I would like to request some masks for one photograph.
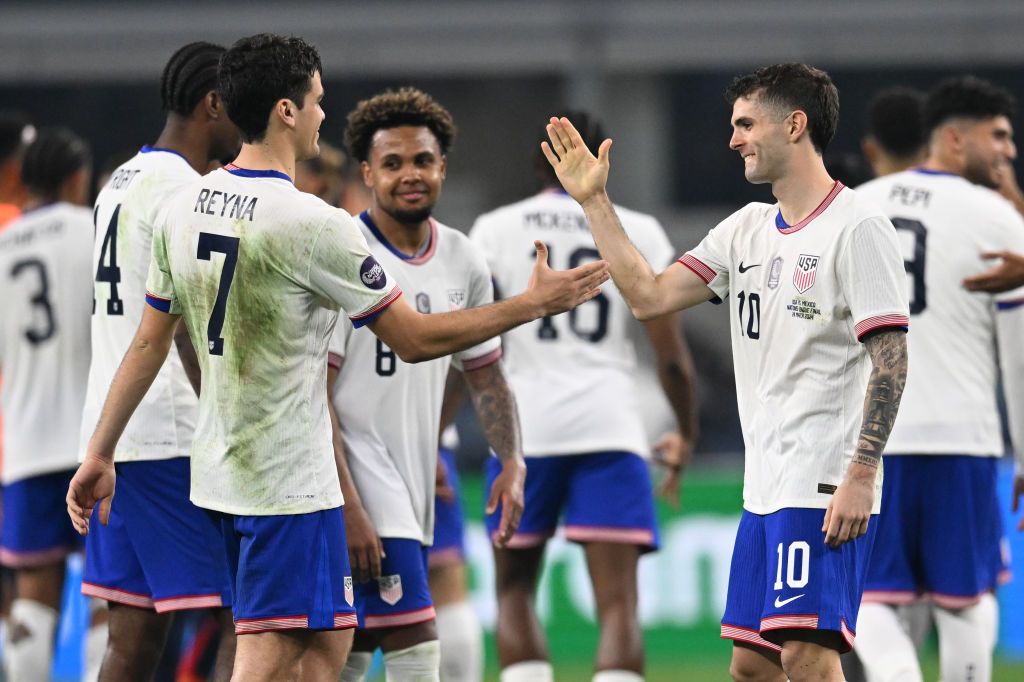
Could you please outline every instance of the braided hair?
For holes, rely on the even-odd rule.
[[[216,90],[218,65],[221,55],[226,51],[223,47],[206,42],[193,42],[182,47],[173,54],[164,69],[161,80],[162,111],[188,116],[192,113],[198,103],[212,90]]]

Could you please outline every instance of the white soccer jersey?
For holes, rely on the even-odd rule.
[[[428,546],[433,542],[434,500],[439,423],[445,383],[452,359],[465,370],[481,368],[501,358],[500,340],[495,338],[452,356],[415,364],[404,363],[368,329],[356,329],[343,319],[336,327],[329,351],[343,359],[333,394],[350,470],[364,504],[380,537],[415,539]],[[397,281],[408,300],[422,313],[438,313],[480,306],[493,301],[492,283],[485,259],[464,234],[431,220],[430,244],[421,255],[410,258],[393,247],[365,213],[358,219],[373,255]]]
[[[0,317],[0,369],[4,378],[0,394],[4,418],[2,483],[8,484],[30,477],[73,468],[77,465],[78,441],[90,357],[89,316],[92,304],[89,255],[93,224],[88,209],[57,202],[27,212],[0,233],[0,299],[3,303],[3,313]]]
[[[95,428],[114,375],[131,343],[142,317],[154,224],[158,213],[168,196],[200,176],[178,152],[147,146],[115,171],[98,196],[94,208],[95,238],[92,250],[95,300],[92,319],[92,359],[82,423],[80,450],[82,456]],[[183,369],[176,346],[172,345],[166,361],[120,437],[114,455],[116,461],[151,460],[187,456],[196,422],[197,399]]]
[[[334,459],[326,392],[327,347],[341,306],[357,324],[365,324],[402,293],[373,256],[350,215],[296,189],[287,175],[274,171],[253,171],[227,166],[189,184],[169,200],[154,232],[147,301],[158,309],[182,314],[198,352],[203,378],[197,425],[192,447],[191,500],[198,506],[237,515],[299,514],[337,507],[343,503]]]
[[[701,277],[721,300],[728,298],[739,411],[745,446],[744,509],[763,515],[784,508],[827,508],[833,491],[843,479],[857,445],[871,361],[857,340],[876,328],[908,326],[908,308],[902,264],[895,230],[879,209],[838,183],[812,215],[790,227],[783,221],[778,206],[752,202],[713,228],[698,246],[679,260]],[[881,467],[877,476],[874,514],[881,504]]]
[[[509,379],[516,394],[522,426],[524,454],[532,457],[610,451],[630,451],[647,457],[649,449],[634,382],[636,356],[630,329],[636,322],[613,282],[608,282],[599,296],[571,311],[525,324],[503,335]],[[499,295],[521,291],[527,286],[535,260],[533,242],[538,239],[548,245],[550,266],[557,269],[571,268],[600,258],[581,207],[564,192],[548,191],[479,216],[469,236],[485,252]],[[660,224],[652,217],[616,206],[627,235],[657,272],[671,263],[675,254]]]
[[[914,333],[907,338],[910,360],[907,384],[885,454],[943,454],[1001,456],[1003,447],[997,402],[996,316],[998,307],[1008,306],[1024,298],[1022,289],[997,296],[968,292],[960,282],[990,267],[979,255],[984,250],[1005,250],[1024,254],[1024,221],[1011,205],[992,191],[973,184],[957,175],[920,170],[911,170],[870,181],[857,192],[879,204],[895,225],[902,246]]]

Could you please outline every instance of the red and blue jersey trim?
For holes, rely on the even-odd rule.
[[[223,167],[225,170],[235,176],[249,178],[273,178],[286,180],[288,182],[294,184],[294,182],[290,176],[282,172],[274,170],[257,170],[247,169],[239,167],[232,162]]]
[[[792,234],[807,226],[811,222],[825,211],[839,194],[845,187],[840,181],[836,180],[833,187],[829,193],[812,213],[797,223],[791,226],[786,223],[779,209],[776,213],[775,223],[778,230],[781,234]]]
[[[394,289],[384,298],[368,310],[362,313],[349,317],[352,323],[354,328],[359,328],[367,325],[371,323],[402,295],[402,291],[400,287],[396,285]]]
[[[429,219],[429,233],[427,238],[428,242],[423,252],[417,255],[407,255],[394,246],[380,230],[367,211],[363,211],[359,217],[378,241],[388,249],[395,256],[410,265],[420,265],[429,261],[436,252],[438,237],[436,224],[433,219]]]
[[[996,307],[998,311],[1005,311],[1012,310],[1024,305],[1024,298],[1023,298],[1009,300],[999,301],[996,302]]]
[[[173,300],[157,296],[147,291],[145,299],[149,305],[158,310],[165,313],[169,313],[171,308],[172,301]]]
[[[905,315],[897,314],[873,316],[855,324],[855,332],[858,340],[863,340],[864,336],[873,331],[884,328],[896,328],[905,331],[909,331],[909,317]]]

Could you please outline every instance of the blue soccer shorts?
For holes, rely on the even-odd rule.
[[[643,552],[656,550],[659,542],[651,478],[646,461],[637,454],[626,452],[600,452],[587,454],[540,457],[526,457],[525,508],[517,531],[508,544],[511,549],[540,546],[555,533],[560,518],[564,513],[564,532],[567,539],[579,543],[600,542],[638,545]],[[501,463],[492,456],[486,463],[487,492],[501,471]],[[486,517],[486,527],[492,539],[496,538],[501,518],[501,505],[495,512]]]
[[[302,514],[258,516],[241,516],[209,511],[211,517],[219,521],[232,582],[232,600],[236,634],[245,634],[294,629],[328,630],[353,628],[357,623],[342,507]]]
[[[3,516],[0,534],[0,564],[13,569],[36,567],[62,562],[67,555],[82,548],[82,540],[73,527],[67,513],[66,500],[69,484],[76,470],[70,469],[26,478],[3,486],[2,504]]]
[[[82,587],[82,594],[117,603],[164,612],[179,610],[230,606],[229,574],[219,529],[205,511],[189,502],[190,460],[186,456],[161,460],[116,463],[117,483],[107,526],[99,522],[99,506],[94,511],[86,541],[86,554]]]
[[[981,596],[1009,578],[1009,560],[996,490],[998,459],[991,457],[944,455],[886,455],[884,459],[885,477],[877,541],[869,566],[864,601],[899,605],[924,597],[945,608],[962,608],[975,604]]]
[[[368,630],[408,626],[435,619],[435,611],[428,586],[427,549],[419,540],[400,538],[381,538],[385,554],[381,567],[381,577],[355,585],[356,605],[360,629]]]
[[[726,607],[721,628],[721,637],[780,651],[788,631],[797,630],[831,631],[836,633],[835,648],[843,654],[852,648],[865,576],[877,525],[877,515],[871,518],[867,534],[836,549],[826,546],[822,529],[825,509],[788,508],[765,516],[744,511],[739,524],[731,564]]]
[[[450,503],[435,497],[435,519],[433,544],[428,550],[428,564],[430,568],[458,563],[462,563],[465,559],[464,517],[461,501],[461,487],[458,473],[455,463],[455,456],[452,449],[441,447],[438,454],[441,465],[445,468],[447,483],[454,493],[454,498]]]

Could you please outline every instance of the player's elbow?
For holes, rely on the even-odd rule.
[[[391,350],[395,352],[402,361],[409,364],[413,364],[423,362],[437,357],[437,354],[431,353],[429,348],[425,344],[418,342],[414,339],[403,339],[391,345]]]
[[[630,309],[634,317],[641,322],[647,322],[655,319],[663,315],[664,311],[652,301],[640,300],[630,300],[629,305]]]

